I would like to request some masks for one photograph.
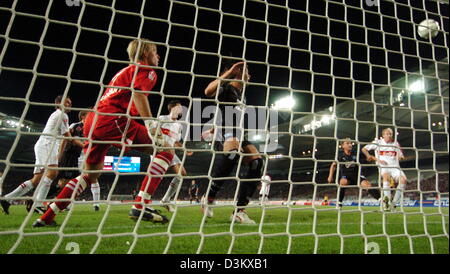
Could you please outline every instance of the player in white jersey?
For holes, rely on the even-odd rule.
[[[369,162],[374,161],[379,163],[381,176],[383,180],[383,190],[384,196],[383,201],[385,210],[394,209],[401,198],[402,194],[406,187],[407,179],[405,174],[400,167],[399,161],[404,159],[404,155],[398,142],[393,139],[393,131],[391,128],[387,128],[382,131],[382,138],[376,140],[372,143],[365,146],[362,151]],[[393,199],[391,201],[391,192],[390,185],[391,177],[397,184],[398,182],[397,190]],[[375,150],[375,157],[369,154],[370,150]]]
[[[24,182],[12,192],[4,196],[5,200],[0,201],[3,210],[5,214],[9,214],[10,200],[23,196],[31,190],[35,188],[39,185],[35,192],[35,202],[34,206],[35,211],[42,214],[46,211],[41,201],[46,199],[48,193],[52,182],[58,176],[58,171],[50,168],[57,167],[59,158],[68,140],[60,138],[63,136],[70,137],[68,118],[67,114],[72,104],[71,99],[66,97],[63,104],[64,108],[60,108],[64,96],[60,95],[55,98],[56,110],[50,116],[42,133],[34,147],[35,155],[35,165],[33,178]],[[51,169],[46,169],[47,166]]]
[[[157,118],[160,120],[160,126],[165,142],[171,147],[182,147],[182,143],[180,142],[182,138],[182,131],[183,127],[181,123],[175,122],[181,117],[183,109],[180,101],[176,100],[171,100],[168,104],[169,115],[162,115]],[[179,184],[181,183],[181,178],[178,176],[186,176],[187,174],[185,168],[181,165],[181,161],[178,156],[174,152],[174,156],[172,161],[170,164],[170,168],[177,176],[173,178],[164,196],[161,201],[162,205],[170,212],[174,212],[175,210],[173,206],[169,204],[176,192]],[[190,156],[194,153],[190,152],[187,152],[186,155]]]
[[[261,188],[259,193],[260,203],[261,205],[265,204],[265,203],[268,199],[269,194],[270,190],[270,184],[272,179],[270,175],[267,174],[262,177],[261,186]]]

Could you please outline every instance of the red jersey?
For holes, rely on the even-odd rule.
[[[129,104],[131,100],[132,92],[130,89],[122,89],[119,87],[131,87],[133,78],[134,76],[134,89],[145,91],[151,91],[157,80],[157,74],[152,68],[144,67],[140,67],[132,64],[117,73],[112,79],[109,84],[110,87],[106,89],[98,104],[98,111],[105,113],[126,113]],[[130,111],[130,116],[140,116],[133,102]],[[138,71],[135,77],[135,70],[138,69]],[[148,93],[144,95],[148,96]]]

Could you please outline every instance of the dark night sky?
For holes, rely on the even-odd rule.
[[[396,1],[420,9],[426,8],[428,13],[383,0],[378,15],[367,11],[377,11],[377,7],[368,7],[363,1],[323,1],[319,0],[299,1],[267,1],[273,4],[288,6],[291,10],[266,5],[263,1],[220,1],[214,0],[182,1],[150,0],[144,4],[143,15],[147,17],[143,20],[135,14],[113,13],[110,0],[94,1],[103,7],[86,5],[83,14],[80,7],[67,7],[64,1],[52,1],[49,13],[49,19],[73,23],[80,21],[82,27],[106,31],[111,27],[111,35],[86,29],[79,30],[76,26],[54,22],[49,23],[45,32],[45,19],[17,14],[12,22],[9,9],[14,1],[0,1],[0,10],[0,52],[4,51],[7,26],[12,23],[8,38],[10,42],[1,61],[0,82],[0,96],[24,98],[31,88],[29,100],[33,102],[50,103],[69,86],[68,95],[72,98],[74,107],[88,107],[94,105],[101,88],[98,83],[107,84],[117,71],[126,65],[117,61],[127,61],[126,46],[130,39],[137,36],[142,22],[142,36],[162,44],[158,49],[161,56],[160,65],[170,71],[158,70],[159,81],[154,90],[163,92],[167,95],[187,95],[193,82],[192,97],[205,98],[203,91],[207,84],[220,68],[219,54],[225,57],[243,58],[248,61],[253,83],[269,84],[270,88],[258,85],[249,85],[247,91],[247,104],[262,106],[269,95],[269,103],[283,95],[287,95],[289,86],[294,89],[298,103],[294,110],[308,112],[321,110],[333,104],[331,99],[316,100],[313,107],[311,91],[314,95],[331,94],[333,83],[335,96],[352,97],[352,77],[358,97],[370,94],[378,85],[386,85],[389,73],[392,81],[405,76],[405,72],[391,70],[404,68],[409,72],[415,72],[420,66],[430,64],[433,51],[438,61],[448,56],[448,5],[440,4],[440,13],[446,16],[443,27],[439,17],[432,13],[438,13],[438,3],[425,0],[426,7],[422,6],[424,1]],[[416,27],[412,23],[398,22],[392,17],[396,14],[401,19],[417,24],[428,16],[439,21],[446,32],[444,37],[442,31],[431,44],[422,39],[416,40]],[[44,16],[50,1],[21,1],[16,6],[15,11]],[[50,106],[37,106],[32,104],[26,115],[26,119],[44,124],[52,110]],[[20,116],[24,109],[25,103],[0,99],[0,111],[11,115]],[[143,1],[117,1],[114,10],[139,13]],[[38,72],[62,76],[58,77],[37,76],[34,80],[31,72],[10,71],[10,67],[29,69],[36,67]],[[38,42],[42,39],[44,46],[66,49],[66,52],[45,47],[38,60],[39,46],[20,41]],[[149,96],[153,113],[157,112],[160,101],[159,95]],[[195,7],[181,3],[193,3],[209,9],[197,9],[197,20]],[[69,72],[74,53],[72,47],[77,52],[73,68]],[[177,73],[173,71],[190,72],[191,68],[195,76]],[[221,26],[218,8],[224,12]],[[382,47],[396,52],[387,52],[373,47]],[[370,64],[375,64],[383,67],[374,67],[370,74]],[[75,120],[76,112],[71,112],[71,121]],[[242,15],[245,7],[245,18],[232,15]],[[402,52],[411,55],[403,59]],[[346,79],[333,79],[332,75]],[[268,66],[267,63],[284,67]],[[268,20],[264,22],[267,10]],[[82,54],[92,54],[96,56],[86,56]],[[290,51],[291,55],[290,64],[288,58]]]

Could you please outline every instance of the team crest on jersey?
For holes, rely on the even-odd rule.
[[[155,78],[155,72],[154,71],[150,71],[148,75],[148,78],[153,81]]]

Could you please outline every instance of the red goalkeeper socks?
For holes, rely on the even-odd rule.
[[[149,204],[151,200],[151,196],[156,190],[159,184],[162,180],[162,177],[152,177],[155,176],[160,176],[165,174],[173,158],[173,155],[167,152],[161,152],[156,155],[154,160],[150,163],[149,171],[151,178],[149,184],[149,177],[148,175],[143,179],[139,193],[134,201],[139,202],[133,206],[138,209],[142,209],[142,205],[141,202],[144,201],[144,204]]]
[[[89,183],[90,186],[90,179],[86,176],[78,176],[77,178],[70,180],[56,198],[57,199],[67,199],[71,198],[72,194],[76,190],[75,198],[79,196],[84,190]],[[53,220],[58,210],[61,211],[65,209],[70,203],[69,201],[57,201],[50,204],[48,210],[39,218],[47,224],[50,224]]]

